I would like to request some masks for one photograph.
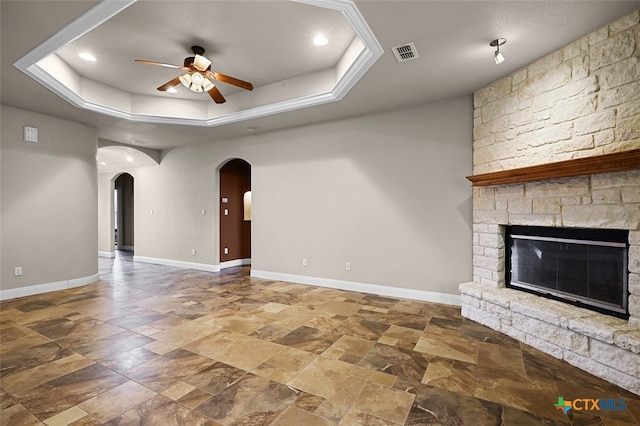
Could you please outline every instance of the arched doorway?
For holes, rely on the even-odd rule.
[[[251,165],[243,159],[232,159],[222,166],[219,171],[219,192],[220,196],[219,203],[219,257],[221,269],[234,266],[247,265],[251,263]]]
[[[134,178],[128,173],[122,173],[113,180],[113,222],[114,250],[134,251]]]

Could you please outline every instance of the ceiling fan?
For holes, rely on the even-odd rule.
[[[220,73],[211,70],[211,61],[203,56],[206,50],[199,46],[192,46],[191,49],[195,56],[185,58],[183,65],[175,65],[140,59],[136,59],[135,62],[146,64],[178,69],[188,72],[177,77],[158,87],[157,90],[162,91],[166,91],[180,84],[194,92],[207,92],[215,103],[224,103],[226,100],[212,80],[215,80],[236,86],[249,91],[253,90],[253,85],[248,82]]]

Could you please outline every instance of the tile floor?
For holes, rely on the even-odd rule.
[[[1,425],[138,425],[529,425],[639,425],[640,397],[628,392],[485,327],[462,318],[458,307],[251,278],[247,267],[211,273],[132,262],[130,255],[122,254],[116,259],[100,259],[102,281],[85,287],[5,301],[0,304],[0,398]],[[553,406],[562,395],[566,400],[584,398],[624,399],[626,409],[618,411],[569,411],[567,416]]]

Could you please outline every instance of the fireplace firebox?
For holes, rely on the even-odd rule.
[[[506,283],[507,287],[530,292],[625,319],[629,317],[627,305],[628,295],[628,231],[623,230],[542,227],[532,226],[507,226],[505,230],[506,258]]]

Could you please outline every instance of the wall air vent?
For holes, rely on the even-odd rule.
[[[403,62],[415,59],[417,59],[419,56],[414,43],[410,41],[409,43],[405,43],[391,48],[398,62]]]

